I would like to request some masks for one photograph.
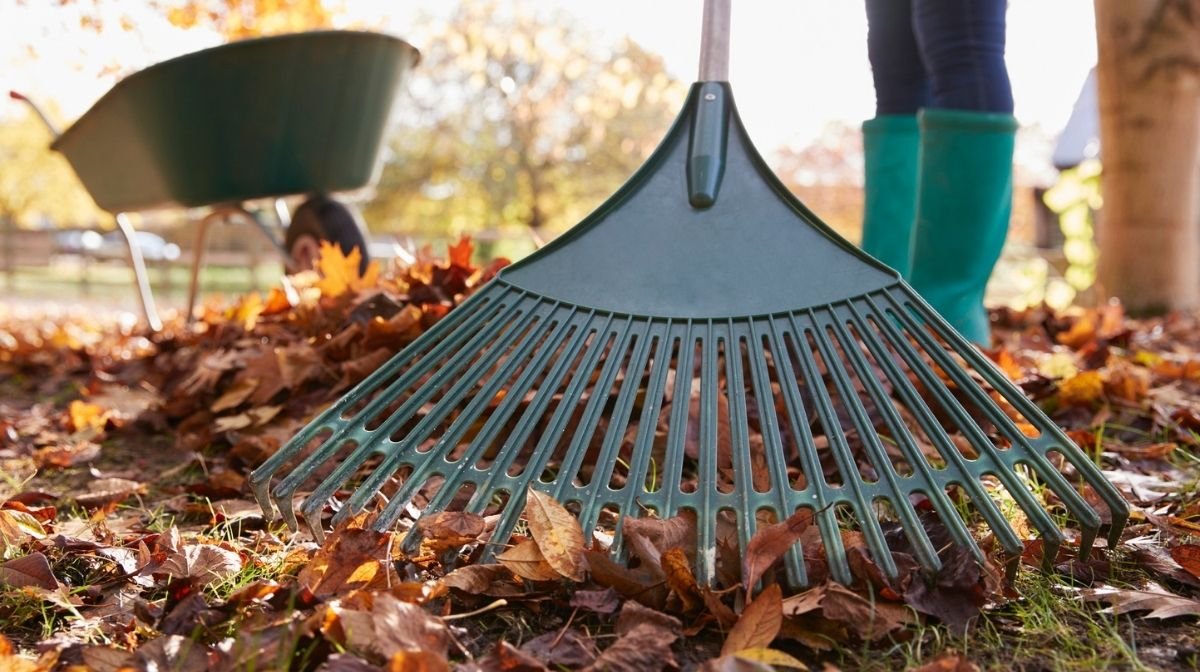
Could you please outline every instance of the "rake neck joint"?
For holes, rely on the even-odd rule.
[[[726,158],[730,96],[727,85],[715,82],[702,82],[697,85],[695,109],[690,133],[687,172],[689,202],[694,208],[703,209],[711,207],[716,201],[724,173]]]

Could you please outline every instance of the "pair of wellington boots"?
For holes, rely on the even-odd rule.
[[[863,123],[865,171],[865,204],[862,249],[900,273],[950,324],[973,343],[989,345],[990,331],[983,300],[988,279],[999,257],[1007,232],[1012,204],[1012,164],[1016,121],[1011,115],[957,110],[925,109],[915,115],[881,116]]]

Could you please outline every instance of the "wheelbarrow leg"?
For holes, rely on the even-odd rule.
[[[116,221],[126,241],[141,303],[143,314],[151,331],[159,331],[163,327],[157,311],[147,273],[143,256],[139,245],[136,240],[134,228],[125,213],[118,213],[116,217]]]
[[[193,254],[188,295],[186,322],[190,326],[194,320],[194,310],[198,294],[200,270],[206,250],[206,239],[209,226],[214,222],[221,220],[227,215],[226,211],[220,208],[216,208],[202,219],[197,226]]]

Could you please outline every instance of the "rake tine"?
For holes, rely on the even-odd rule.
[[[651,459],[657,422],[661,409],[667,376],[672,364],[672,325],[669,319],[652,327],[651,338],[655,343],[655,349],[649,373],[649,379],[631,455],[629,473],[623,489],[624,501],[617,504],[623,514],[634,510],[637,497],[645,488],[645,480]],[[623,552],[623,519],[619,519],[615,530],[612,552],[619,557]],[[666,484],[660,484],[658,491]]]
[[[444,395],[404,438],[397,443],[390,438],[393,431],[411,418],[411,415],[389,417],[377,430],[380,449],[387,452],[387,457],[356,490],[334,518],[335,524],[340,523],[354,513],[363,509],[366,503],[411,455],[434,430],[461,402],[474,386],[480,383],[495,365],[494,357],[481,357],[454,381]],[[527,348],[532,338],[547,326],[543,314],[532,324],[513,325],[497,338],[490,352],[504,352],[515,339],[521,338],[521,347]],[[327,479],[306,500],[303,506],[307,511],[318,511],[325,501],[341,485]],[[421,404],[425,403],[437,389],[427,384],[418,390]],[[397,495],[388,504],[388,508],[405,505],[404,497]],[[415,473],[401,486],[418,485],[414,481]],[[465,418],[461,413],[455,420],[452,428]],[[422,460],[422,466],[431,464],[431,460]]]
[[[819,412],[837,463],[843,475],[843,483],[850,486],[853,497],[851,504],[855,509],[868,544],[878,564],[889,578],[895,578],[898,574],[894,559],[888,550],[885,539],[872,505],[864,493],[864,483],[848,444],[829,394],[816,394]],[[827,370],[844,405],[857,402],[852,383],[848,378],[843,364],[833,351],[826,334],[821,332],[816,312],[810,309],[808,313],[812,328],[810,332]],[[823,390],[827,390],[812,361],[808,349],[802,349],[802,362]],[[862,434],[873,434],[873,427],[865,431],[861,426],[857,429]]]
[[[742,367],[742,350],[743,336],[730,319],[725,327],[728,335],[725,344],[726,391],[731,441],[733,446],[743,446],[742,450],[733,450],[731,458],[735,483],[734,488],[741,501],[735,513],[740,519],[738,526],[740,549],[745,550],[757,529],[757,511],[751,500],[754,490],[748,428],[748,411],[745,394],[745,382]]]
[[[787,462],[783,449],[780,428],[776,412],[765,353],[768,339],[759,320],[751,320],[750,327],[751,344],[748,348],[751,376],[764,444],[764,451],[771,480],[771,487],[777,497],[776,514],[780,520],[789,517],[791,510],[791,488],[787,478]],[[784,562],[789,582],[794,586],[806,586],[808,582],[798,540],[785,554]],[[777,353],[772,347],[771,352],[778,359]]]
[[[699,458],[697,491],[700,501],[700,511],[704,513],[698,516],[697,535],[698,552],[696,561],[699,580],[705,585],[712,586],[715,579],[716,549],[715,526],[718,513],[713,506],[713,500],[716,494],[718,437],[717,342],[712,321],[706,323],[701,336],[701,366],[699,412]]]
[[[964,457],[950,441],[945,432],[933,417],[918,394],[912,390],[916,403],[909,406],[915,410],[919,408],[925,413],[930,413],[928,425],[923,424],[926,433],[934,442],[943,459],[954,466],[957,474],[942,481],[943,486],[956,484],[968,491],[971,500],[992,529],[1006,552],[1011,556],[1019,557],[1024,547],[1021,541],[996,506],[994,501],[970,474]],[[945,410],[953,415],[961,429],[970,418],[964,419],[965,412],[944,388],[936,375],[930,370],[894,324],[891,312],[880,310],[869,296],[865,299],[871,306],[874,314],[878,316],[873,322],[886,336],[887,340],[925,387],[938,398],[938,402]],[[958,517],[957,511],[952,507],[942,512],[947,519]],[[978,553],[980,561],[985,558],[972,539],[970,546]],[[908,385],[907,377],[901,373],[898,378]],[[878,360],[884,362],[889,358],[883,357]],[[884,292],[883,297],[891,298]]]
[[[406,351],[398,354],[358,384],[351,393],[344,395],[323,412],[252,473],[249,480],[256,499],[263,510],[272,521],[278,515],[269,494],[271,477],[306,445],[322,432],[332,430],[342,422],[341,415],[362,397],[360,392],[370,392],[389,376],[400,363],[413,356],[405,355]],[[444,353],[457,345],[461,333],[450,330],[482,310],[494,300],[486,292],[482,292],[466,302],[434,325],[409,347],[418,348],[423,341],[434,345],[422,357],[418,357],[409,371],[414,375],[422,375],[435,365]],[[392,391],[393,385],[388,387],[388,391]],[[384,392],[383,397],[391,396]]]
[[[880,441],[872,423],[859,397],[850,390],[843,390],[843,398],[848,400],[852,416],[878,472],[886,482],[892,496],[888,498],[892,503],[922,565],[936,572],[941,564],[937,554],[915,511],[909,503],[899,482],[900,477]],[[899,436],[901,425],[893,415],[894,411],[862,355],[858,341],[851,337],[842,318],[831,311],[823,321],[826,329],[832,328],[858,379],[884,417],[893,436]]]
[[[590,535],[596,524],[602,504],[602,495],[614,493],[609,484],[632,413],[632,408],[641,384],[650,353],[655,330],[661,338],[661,325],[654,325],[639,321],[635,333],[636,343],[619,390],[615,405],[610,414],[600,454],[594,462],[595,467],[588,481],[585,492],[579,493],[581,508],[578,517],[582,527]]]
[[[1046,552],[1043,558],[1043,567],[1049,571],[1064,539],[1061,531],[1028,489],[1006,465],[998,450],[940,380],[938,380],[939,389],[945,396],[944,402],[950,402],[954,414],[962,419],[959,424],[982,458],[986,457],[993,467],[988,471],[1000,480],[1040,534]],[[977,390],[969,378],[950,358],[938,343],[934,341],[928,332],[915,323],[907,308],[898,304],[893,297],[888,299],[899,313],[899,317],[940,367],[952,377],[959,388],[970,394]],[[992,402],[986,399],[974,399],[976,405],[986,412]]]
[[[1048,447],[1034,454],[1042,458],[1045,451],[1057,447],[1063,448],[1060,452],[1077,470],[1086,483],[1092,486],[1108,507],[1112,518],[1108,542],[1110,548],[1115,546],[1128,519],[1129,508],[1117,489],[1105,478],[1099,468],[1078,449],[1062,429],[1045,417],[1031,400],[987,358],[966,343],[962,337],[944,324],[944,320],[936,319],[930,321],[941,337],[951,343],[976,371],[1029,421],[1042,432],[1042,439]],[[1039,466],[1048,473],[1058,477],[1064,488],[1062,492],[1070,493],[1075,506],[1094,515],[1094,511],[1062,477],[1058,470],[1047,463],[1039,461]],[[1080,543],[1080,559],[1086,559],[1099,526],[1098,516],[1093,527],[1084,529],[1084,537]],[[1083,521],[1083,515],[1071,509],[1077,520]],[[928,311],[928,307],[917,303],[923,313]],[[1055,493],[1066,500],[1057,488]],[[1030,445],[1028,450],[1035,451]]]
[[[540,438],[521,476],[528,474],[527,484],[547,485],[541,480],[542,471],[553,455],[553,451],[579,399],[591,378],[591,374],[604,352],[613,328],[613,319],[611,314],[604,318],[604,323],[594,332],[595,336],[584,355],[583,361],[574,370],[573,376]],[[482,562],[489,562],[494,558],[496,546],[506,542],[519,519],[522,507],[517,504],[524,501],[525,493],[523,489],[512,493],[513,497],[506,505],[483,553]],[[553,390],[548,395],[553,397]]]
[[[797,340],[800,332],[794,316],[791,316],[792,331],[787,333],[791,338],[792,348],[788,349],[784,328],[775,319],[771,318],[772,332],[772,352],[777,353],[776,364],[780,369],[779,381],[789,410],[791,430],[797,444],[800,458],[807,478],[806,490],[810,492],[814,502],[814,516],[821,532],[831,573],[840,582],[847,584],[852,580],[841,539],[840,531],[832,507],[838,495],[832,491],[826,482],[819,461],[804,403],[798,385],[798,377],[791,364],[792,350],[798,350],[800,346]]]

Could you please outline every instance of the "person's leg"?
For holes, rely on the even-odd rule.
[[[917,153],[919,144],[916,111],[929,103],[930,84],[921,60],[913,29],[910,0],[865,0],[868,23],[868,51],[876,95],[876,117],[863,123],[864,163],[864,209],[862,249],[904,275],[908,275],[916,197]]]
[[[1017,124],[1012,115],[1012,93],[1004,61],[1005,0],[914,0],[916,34],[932,83],[932,103],[918,115],[921,138],[916,222],[913,236],[911,284],[945,318],[974,343],[989,344],[990,331],[983,301],[986,285],[1004,244],[1011,212],[1013,144]]]

